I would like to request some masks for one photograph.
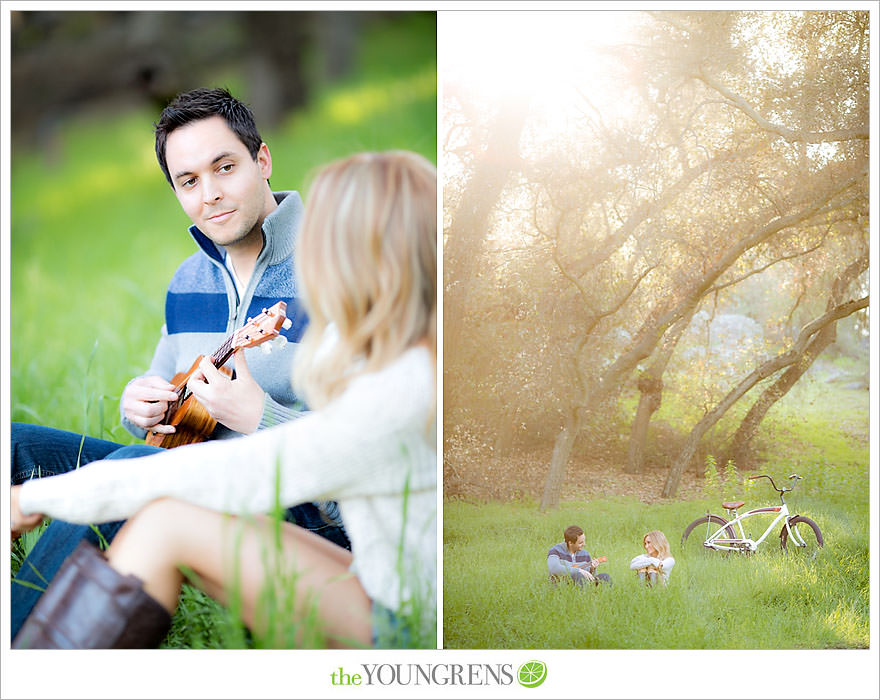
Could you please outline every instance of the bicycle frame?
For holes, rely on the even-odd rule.
[[[756,508],[737,516],[737,509],[727,509],[733,513],[734,518],[725,525],[716,529],[703,543],[704,547],[720,551],[727,551],[754,552],[779,523],[784,521],[788,536],[797,547],[804,547],[806,543],[796,530],[791,528],[790,521],[793,517],[784,499],[784,493],[792,489],[777,489],[774,482],[773,487],[780,493],[782,502],[780,506],[771,506]],[[743,521],[755,515],[777,512],[778,514],[758,539],[754,540],[745,536]],[[727,536],[727,527],[738,528],[740,537],[732,539]]]

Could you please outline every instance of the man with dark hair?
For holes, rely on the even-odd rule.
[[[568,580],[582,586],[586,581],[591,581],[598,585],[600,581],[611,583],[610,575],[603,573],[599,574],[595,573],[598,564],[584,548],[585,542],[585,534],[582,528],[576,525],[571,525],[564,530],[564,541],[550,548],[547,559],[547,564],[551,582],[555,583],[561,580]]]
[[[281,336],[291,343],[267,355],[258,348],[234,353],[235,374],[230,378],[204,359],[189,380],[188,389],[218,423],[210,439],[228,439],[296,418],[305,408],[292,391],[290,374],[295,346],[308,322],[297,301],[292,255],[303,208],[298,192],[272,192],[268,182],[272,169],[271,153],[260,137],[250,109],[223,89],[199,89],[177,96],[162,113],[154,129],[157,160],[184,211],[194,223],[188,230],[200,249],[182,263],[171,280],[166,297],[164,326],[148,372],[126,384],[120,403],[121,423],[130,433],[143,440],[149,430],[161,435],[175,432],[175,427],[163,423],[169,402],[178,400],[169,381],[175,374],[188,371],[198,356],[211,354],[236,329],[278,301],[285,301],[291,325]],[[123,445],[37,425],[12,423],[12,484],[32,478],[62,473],[94,460],[138,457],[161,448],[146,445]],[[28,556],[12,584],[12,635],[13,639],[49,580],[82,539],[110,541],[123,523],[108,523],[97,529],[56,521],[51,523]],[[335,503],[304,504],[288,510],[286,518],[350,549]]]
[[[176,129],[196,121],[218,116],[223,118],[227,126],[246,148],[252,159],[256,162],[263,143],[249,108],[226,91],[221,89],[197,88],[174,99],[163,111],[158,122],[155,126],[155,151],[159,165],[173,189],[174,183],[167,164],[166,153],[168,136]]]

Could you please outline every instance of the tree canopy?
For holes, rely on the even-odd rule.
[[[466,430],[495,435],[494,447],[507,450],[524,433],[555,445],[546,471],[542,506],[556,505],[575,441],[599,445],[618,427],[629,434],[628,457],[620,468],[642,470],[649,423],[669,385],[695,411],[682,432],[662,495],[672,497],[705,432],[756,386],[763,392],[730,446],[744,455],[767,410],[833,340],[841,318],[865,326],[868,246],[868,13],[863,11],[779,12],[672,12],[629,13],[629,34],[600,54],[613,95],[596,93],[595,82],[570,86],[570,112],[556,115],[553,129],[523,84],[518,91],[488,101],[465,83],[450,84],[444,92],[445,217],[444,226],[444,419],[449,437]],[[754,324],[754,333],[728,341],[716,333],[722,319]],[[639,409],[623,408],[622,395],[637,392]],[[583,73],[593,67],[585,53]]]

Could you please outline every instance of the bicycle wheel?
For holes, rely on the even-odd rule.
[[[781,547],[784,553],[793,557],[802,558],[809,560],[815,559],[820,548],[824,546],[824,540],[818,525],[807,517],[798,515],[790,519],[789,524],[795,536],[790,543],[788,529],[784,525],[780,534]],[[804,546],[798,545],[798,540],[804,541]]]
[[[703,542],[720,528],[726,526],[727,538],[736,538],[735,532],[725,519],[719,516],[710,514],[697,519],[687,526],[681,538],[681,552],[688,556],[717,551],[703,546]]]

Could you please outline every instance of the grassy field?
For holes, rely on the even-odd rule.
[[[819,523],[828,544],[810,565],[780,554],[777,533],[772,534],[755,556],[682,556],[677,546],[682,530],[709,505],[697,502],[650,506],[626,501],[570,502],[549,514],[539,513],[533,504],[485,504],[447,503],[444,512],[444,646],[450,648],[594,648],[611,649],[762,648],[771,649],[868,647],[868,548],[866,522],[841,508],[798,507]],[[561,541],[564,527],[579,522],[587,532],[587,547],[594,556],[605,555],[609,561],[598,569],[611,575],[614,586],[582,590],[567,586],[552,587],[547,584],[546,553],[551,544]],[[648,589],[640,585],[627,563],[641,551],[640,536],[654,528],[663,530],[671,541],[676,562],[667,589]]]
[[[163,323],[165,289],[178,264],[197,248],[186,230],[190,224],[157,166],[153,149],[152,125],[158,115],[150,110],[81,117],[64,124],[50,148],[30,151],[15,147],[11,163],[10,400],[11,420],[42,424],[129,444],[137,441],[119,425],[119,396],[127,381],[147,370]],[[321,86],[306,109],[290,114],[275,130],[260,130],[273,155],[272,188],[298,190],[305,196],[316,169],[330,160],[363,150],[410,149],[436,161],[436,32],[433,14],[403,15],[383,23],[372,23],[360,42],[355,71],[339,82]],[[261,646],[209,598],[187,588],[167,642],[170,647],[237,647]],[[247,86],[238,74],[219,76],[215,84],[226,86],[247,102]],[[13,552],[12,571],[16,571],[24,550]]]
[[[868,392],[835,388],[820,381],[807,382],[773,410],[765,428],[762,472],[771,474],[780,486],[792,471],[806,477],[786,500],[792,512],[807,515],[819,524],[827,544],[812,563],[781,554],[777,527],[754,556],[681,553],[679,543],[684,528],[707,510],[724,515],[719,502],[740,493],[749,508],[780,503],[766,480],[757,480],[745,494],[741,485],[692,501],[659,501],[650,505],[626,498],[563,502],[558,509],[542,513],[534,502],[482,503],[448,500],[444,508],[444,575],[443,626],[444,646],[452,648],[751,649],[800,649],[867,648],[869,643]],[[580,590],[567,586],[552,587],[547,584],[546,553],[569,524],[579,524],[586,532],[586,548],[595,556],[609,557],[598,569],[611,575],[614,587]],[[630,559],[640,553],[643,533],[660,528],[668,537],[676,563],[667,588],[645,589],[628,567]],[[773,517],[751,519],[753,538],[758,539]]]

